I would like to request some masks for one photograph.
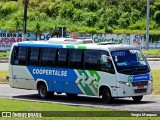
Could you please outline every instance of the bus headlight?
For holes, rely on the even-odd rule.
[[[149,84],[152,84],[153,82],[153,77],[151,75],[151,80],[148,81]]]
[[[151,84],[153,81],[154,80],[151,80],[147,83]]]
[[[130,83],[128,82],[126,82],[125,85],[130,86]]]
[[[130,86],[130,83],[129,82],[119,81],[120,84],[123,84],[127,86]]]

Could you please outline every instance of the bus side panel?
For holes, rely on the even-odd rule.
[[[49,91],[62,92],[64,92],[64,83],[61,81],[57,81],[59,80],[55,81],[57,80],[52,81],[54,80],[50,81],[51,84],[49,86]],[[48,80],[47,84],[49,82]],[[53,85],[53,86],[52,87],[52,85]]]
[[[64,91],[67,93],[80,94],[82,94],[82,92],[78,90],[81,90],[78,88],[78,84],[77,84],[73,82],[65,82],[64,85],[65,83],[64,87]]]
[[[116,74],[112,74],[105,72],[99,72],[99,74],[101,78],[101,80],[99,84],[99,87],[104,86],[108,87],[110,90],[112,97],[117,97],[118,93],[118,89],[114,89],[117,88],[117,78]]]
[[[110,86],[115,87],[117,86],[117,79],[116,74],[112,74],[105,72],[93,70],[75,70],[76,75],[77,73],[78,79],[77,77],[76,83],[78,83],[78,87],[80,88],[83,93],[84,94],[94,96],[98,96],[99,94],[99,88],[101,85],[104,86],[109,87],[111,91],[112,96],[117,96],[118,93],[117,90],[112,90]]]
[[[98,94],[98,85],[101,78],[100,77],[97,71],[93,70],[75,70],[75,74],[76,73],[78,77],[76,81],[77,84],[78,82],[78,87],[80,88],[83,93],[84,94],[88,95],[97,96]]]
[[[36,89],[36,83],[34,79],[28,70],[26,66],[22,66],[14,65],[12,66],[13,70],[13,81],[14,87],[18,88],[31,89]]]
[[[29,66],[27,67],[31,75],[32,75],[35,80],[41,79],[46,81],[48,87],[48,91],[53,92],[61,92],[68,93],[83,94],[82,92],[76,83],[77,76],[73,69],[54,68],[39,67]]]
[[[14,87],[13,80],[13,73],[12,66],[9,62],[9,72],[8,70],[9,74],[9,85],[12,87]]]
[[[92,70],[79,70],[67,69],[59,68],[55,68],[37,67],[29,66],[27,67],[31,75],[32,75],[35,80],[40,79],[45,80],[47,84],[48,88],[48,91],[55,92],[73,93],[76,94],[82,94],[94,96],[98,96],[99,95],[99,91],[98,89],[100,85],[112,86],[116,86],[117,85],[116,76],[115,74],[111,74],[104,72]],[[112,94],[113,92],[113,96],[117,96],[117,91],[110,90]]]
[[[13,67],[11,63],[13,59],[12,59],[14,52],[14,47],[16,43],[14,43],[11,48],[10,53],[9,60],[8,64],[9,64],[8,68],[9,76],[9,83],[11,87],[14,87],[13,80]]]

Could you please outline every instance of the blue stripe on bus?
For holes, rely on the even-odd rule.
[[[28,69],[31,74],[35,80],[40,79],[45,80],[47,83],[49,91],[56,92],[62,92],[69,93],[82,94],[82,92],[79,88],[75,82],[78,77],[74,71],[73,69],[69,69],[55,68],[38,67],[32,66],[27,66]]]
[[[19,41],[18,46],[22,46],[26,47],[24,46],[29,47],[46,47],[59,48],[63,48],[63,45],[59,45],[51,44],[44,44],[40,43],[42,44],[32,43],[24,43],[20,42]]]

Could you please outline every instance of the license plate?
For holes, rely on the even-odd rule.
[[[144,86],[138,86],[137,89],[144,89]]]

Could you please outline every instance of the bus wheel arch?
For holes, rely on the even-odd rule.
[[[43,99],[49,98],[54,95],[53,94],[52,92],[48,92],[48,89],[46,83],[43,81],[38,81],[37,84],[37,88],[39,97]]]
[[[111,91],[109,87],[107,86],[101,86],[99,89],[99,96],[103,96],[102,97],[103,102],[107,104],[108,103],[109,103],[113,100],[111,95]]]

